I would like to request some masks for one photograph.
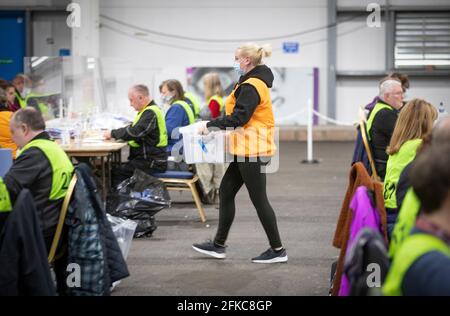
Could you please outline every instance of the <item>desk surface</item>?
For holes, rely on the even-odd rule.
[[[95,154],[99,156],[103,155],[107,155],[113,152],[118,151],[127,146],[127,143],[122,142],[108,141],[103,141],[105,142],[87,143],[77,144],[72,142],[68,145],[61,145],[62,149],[69,155],[78,155],[82,156],[88,154]]]

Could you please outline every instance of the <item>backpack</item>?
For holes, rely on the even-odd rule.
[[[364,228],[359,233],[350,251],[348,252],[345,260],[344,271],[350,283],[350,296],[377,296],[381,295],[381,288],[386,278],[390,265],[390,261],[386,244],[382,235],[378,232],[370,228]]]

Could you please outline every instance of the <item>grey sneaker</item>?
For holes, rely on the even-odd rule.
[[[282,249],[282,250],[278,252],[274,251],[271,247],[269,249],[262,253],[260,256],[252,258],[252,262],[255,263],[280,263],[287,262],[288,260],[286,249]]]
[[[226,255],[225,251],[226,247],[216,246],[214,242],[210,240],[200,244],[194,244],[193,243],[192,248],[198,252],[211,256],[218,259],[223,259],[227,256]]]

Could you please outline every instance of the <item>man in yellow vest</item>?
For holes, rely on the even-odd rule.
[[[112,170],[114,187],[124,180],[132,176],[135,169],[139,169],[150,174],[154,172],[164,172],[167,168],[167,155],[166,148],[168,141],[167,131],[164,116],[161,110],[156,104],[151,97],[147,86],[143,85],[136,85],[129,88],[128,97],[131,105],[138,113],[133,122],[129,126],[110,131],[106,131],[104,135],[106,139],[114,138],[128,141],[130,149],[129,161]]]
[[[66,194],[74,169],[72,164],[68,157],[61,147],[53,141],[45,130],[45,123],[40,112],[33,108],[25,108],[14,113],[10,123],[10,127],[12,138],[19,148],[16,159],[11,168],[4,178],[4,183],[9,193],[11,202],[13,205],[21,190],[25,188],[30,190],[34,198],[39,219],[47,249],[49,250],[56,229],[63,200]]]
[[[380,86],[379,101],[371,112],[366,122],[368,136],[372,146],[377,173],[383,182],[386,172],[386,166],[388,158],[386,151],[388,145],[389,145],[398,116],[398,112],[403,105],[403,89],[400,81],[399,81],[393,79],[384,81]]]
[[[438,295],[449,296],[450,292],[450,142],[442,143],[435,143],[417,158],[411,170],[410,177],[412,186],[421,204],[421,214],[417,220],[409,236],[405,238],[396,251],[383,288],[383,294],[388,295],[423,296],[430,295],[434,296]]]

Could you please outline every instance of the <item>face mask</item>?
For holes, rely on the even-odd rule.
[[[172,99],[173,99],[173,96],[169,95],[163,95],[162,97],[161,95],[161,100],[163,104],[170,104]]]
[[[233,65],[233,67],[236,73],[240,76],[244,75],[244,71],[241,69],[240,64],[238,61],[235,61]]]

